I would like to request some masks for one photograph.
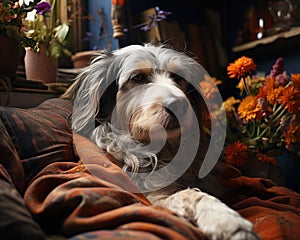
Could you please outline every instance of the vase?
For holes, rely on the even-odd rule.
[[[240,168],[240,169],[244,176],[253,177],[264,178],[272,180],[275,183],[279,185],[283,185],[285,184],[284,177],[284,173],[282,170],[279,166],[269,162],[265,162],[259,161],[255,153],[251,154],[250,152],[249,156],[249,160],[248,158],[247,164]]]
[[[284,186],[285,186],[299,193],[300,193],[300,161],[298,161],[292,158],[287,151],[282,151],[281,153],[274,157],[278,160],[279,166],[282,170],[284,174]]]
[[[16,76],[16,72],[18,67],[19,59],[19,53],[18,42],[15,40],[6,36],[7,35],[1,35],[0,33],[0,75],[4,75],[10,78],[15,78]]]
[[[254,177],[266,178],[271,180],[280,186],[284,186],[299,193],[300,193],[300,162],[292,158],[286,150],[279,149],[281,150],[271,150],[266,153],[268,156],[273,157],[278,161],[278,165],[274,165],[273,163],[266,162],[262,162],[257,159],[256,154],[249,154],[249,158],[246,165],[240,168],[241,171],[245,176]]]
[[[71,59],[73,63],[74,68],[81,68],[85,67],[89,65],[91,60],[93,57],[98,51],[96,50],[87,50],[89,51],[84,51],[78,52],[71,57]]]
[[[34,80],[41,81],[44,83],[51,83],[56,82],[57,72],[57,59],[46,54],[46,49],[45,45],[41,45],[40,50],[39,52],[35,52],[30,48],[25,48],[26,51],[24,61],[25,66],[26,78],[29,80]]]

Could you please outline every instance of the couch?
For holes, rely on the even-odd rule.
[[[70,101],[58,98],[47,100],[35,108],[23,109],[0,106],[0,239],[127,239],[205,239],[203,233],[191,224],[179,218],[168,210],[153,206],[121,169],[110,155],[96,146],[88,139],[71,131],[70,126],[70,119],[72,111],[72,105]],[[225,170],[220,175],[220,183],[227,189],[226,196],[222,200],[252,222],[257,233],[264,239],[297,239],[300,235],[300,194],[282,186],[278,186],[269,179],[245,177],[234,167],[225,166]]]

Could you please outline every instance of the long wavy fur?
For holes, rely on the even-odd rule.
[[[111,116],[116,103],[116,96],[119,88],[119,84],[128,76],[128,69],[133,69],[144,59],[155,59],[159,56],[161,63],[168,62],[170,57],[175,61],[180,62],[182,69],[174,69],[178,75],[191,79],[195,76],[203,76],[203,72],[198,63],[184,54],[178,53],[169,48],[159,47],[149,45],[143,46],[134,45],[118,50],[114,53],[106,52],[101,52],[93,58],[90,65],[84,69],[75,80],[74,84],[70,87],[62,97],[72,100],[74,104],[72,118],[72,130],[89,138],[93,141],[100,147],[104,149],[118,160],[122,161],[123,169],[128,172],[132,172],[132,178],[137,173],[144,170],[151,173],[147,176],[147,180],[143,178],[135,181],[141,184],[146,185],[150,188],[154,186],[158,186],[164,182],[164,178],[168,178],[171,174],[176,175],[176,169],[173,173],[167,172],[161,176],[156,176],[154,170],[158,167],[164,165],[163,161],[159,163],[156,155],[150,151],[146,152],[143,145],[132,140],[129,133],[123,132],[116,129],[110,123]],[[187,93],[192,105],[195,106],[196,113],[201,122],[206,114],[203,101],[193,89]],[[149,53],[145,47],[152,49]],[[155,67],[163,69],[163,65]],[[134,54],[135,58],[129,58]],[[200,80],[194,79],[198,82]]]

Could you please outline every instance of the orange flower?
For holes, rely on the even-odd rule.
[[[252,73],[256,68],[256,66],[253,60],[253,59],[243,56],[233,62],[232,64],[231,62],[227,68],[228,74],[230,78],[240,78]]]
[[[298,73],[296,74],[291,74],[291,80],[293,83],[295,87],[300,88],[300,74]]]
[[[285,142],[287,146],[291,146],[291,144],[296,143],[300,143],[300,127],[297,125],[291,124],[283,134],[284,134],[284,136]]]
[[[275,165],[278,165],[278,161],[273,157],[267,155],[259,152],[257,152],[257,159],[262,162],[271,163]]]
[[[300,105],[300,93],[298,89],[295,89],[295,87],[290,85],[290,86],[284,88],[284,91],[281,91],[281,93],[278,97],[278,102],[283,105],[284,105],[288,112],[292,112],[295,113],[299,111]]]
[[[216,94],[218,91],[217,87],[210,82],[206,81],[203,81],[199,83],[202,93],[203,93],[207,100],[212,100],[214,99]]]
[[[245,88],[243,79],[242,78],[236,86],[236,88],[237,88],[241,91],[239,92],[243,92]]]
[[[239,116],[247,122],[256,119],[261,119],[262,115],[262,109],[258,104],[257,98],[253,96],[248,96],[243,99],[238,108],[238,112]]]
[[[239,141],[235,141],[235,142],[225,148],[224,155],[225,153],[225,160],[228,164],[239,167],[245,165],[248,158],[248,154],[247,153],[248,147],[244,144]]]
[[[265,87],[263,86],[261,86],[258,91],[257,98],[261,98],[266,99],[266,95],[267,96],[265,91]]]
[[[269,103],[274,105],[276,102],[278,98],[284,89],[284,87],[280,86],[277,88],[276,89],[275,78],[271,77],[270,77],[268,78],[267,78],[265,83],[264,90],[266,97],[266,98]]]
[[[234,105],[240,102],[240,100],[238,100],[233,97],[229,97],[226,101],[223,102],[223,105],[227,113],[228,112],[234,112],[235,110],[235,109]]]

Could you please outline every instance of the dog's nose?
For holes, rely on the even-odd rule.
[[[181,116],[186,113],[186,112],[188,108],[188,103],[186,99],[182,97],[177,98],[173,97],[169,97],[165,99],[164,98],[163,105],[167,112],[178,117]]]

